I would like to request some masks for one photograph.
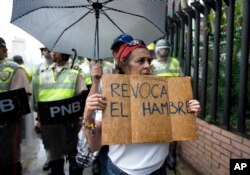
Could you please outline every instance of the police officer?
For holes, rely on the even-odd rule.
[[[16,63],[22,68],[25,70],[27,78],[28,78],[29,82],[29,84],[32,80],[32,73],[28,67],[26,66],[24,66],[24,62],[23,57],[19,55],[14,55],[16,56],[13,56],[12,60]],[[21,135],[22,139],[24,139],[28,133],[25,133],[25,131],[27,131],[29,127],[27,124],[28,122],[29,124],[29,121],[33,122],[33,116],[30,117],[31,114],[27,114],[27,115],[24,116],[26,117],[22,117],[21,122],[21,128],[22,126]]]
[[[37,65],[33,71],[33,79],[32,83],[33,87],[33,105],[35,111],[37,112],[37,89],[36,91],[38,84],[38,80],[40,76],[40,73],[46,70],[53,62],[51,57],[50,52],[47,47],[41,47],[40,49],[41,53],[41,57],[44,59],[42,63],[41,62],[38,66]],[[43,166],[43,170],[46,171],[50,169],[49,162],[48,158],[47,158]],[[37,122],[34,129],[35,129],[36,133],[39,134],[41,133],[41,129],[40,122]],[[46,158],[47,156],[47,149],[48,148],[44,147],[46,154]],[[37,116],[36,121],[38,118]],[[43,141],[43,136],[42,139]]]
[[[83,60],[82,65],[81,63],[79,67],[82,72],[83,72],[86,85],[87,85],[87,86],[89,90],[92,84],[92,81],[90,71],[90,59],[86,58],[83,58]]]
[[[37,85],[38,79],[40,75],[40,73],[44,71],[51,65],[52,65],[53,61],[51,57],[50,52],[47,47],[41,47],[40,49],[42,58],[44,58],[43,62],[38,65],[34,68],[33,73],[33,79],[32,86],[33,84],[33,89],[37,89]],[[37,110],[37,103],[36,105],[37,94],[33,92],[34,104],[34,108],[36,112]],[[37,129],[39,130],[38,127]],[[37,92],[36,90],[35,92]]]
[[[40,73],[47,69],[51,64],[52,66],[53,61],[51,57],[50,52],[48,49],[49,48],[43,47],[40,48],[41,53],[41,57],[45,59],[38,65],[34,67],[33,72],[34,76],[34,80],[33,82],[36,82],[37,80],[36,78],[38,77]],[[33,84],[34,87],[34,83]]]
[[[154,60],[155,58],[155,43],[153,42],[148,45],[147,44],[148,51],[149,49],[150,54]]]
[[[26,71],[26,74],[29,80],[30,83],[32,79],[32,73],[30,69],[26,66],[24,66],[24,62],[22,56],[18,55],[14,55],[16,56],[13,56],[13,61],[15,62]]]
[[[22,169],[20,159],[20,120],[16,120],[10,121],[6,123],[0,123],[0,172],[9,175],[22,175]],[[21,88],[25,88],[27,95],[30,96],[31,94],[31,90],[29,86],[29,82],[25,70],[20,67],[15,62],[5,60],[7,53],[7,48],[4,39],[0,37],[0,93]],[[12,117],[14,116],[9,116]]]
[[[156,59],[152,61],[152,66],[154,67],[153,74],[159,76],[181,76],[182,74],[182,70],[181,70],[179,62],[177,58],[172,57],[168,56],[170,55],[171,47],[169,42],[164,39],[161,39],[157,41],[155,47],[155,51]]]
[[[153,70],[153,74],[157,76],[169,76],[174,77],[181,76],[183,75],[178,59],[173,57],[169,57],[171,49],[171,46],[169,42],[165,39],[161,39],[157,41],[155,46],[155,50],[156,60],[155,58],[152,62]],[[174,170],[175,172],[176,164],[176,154],[177,142],[173,142],[171,143],[170,144],[169,153],[167,157],[166,161],[168,168]]]
[[[60,100],[66,99],[80,94],[87,90],[84,78],[80,71],[74,69],[70,69],[69,63],[68,62],[70,55],[62,53],[56,52],[51,52],[51,56],[54,63],[49,67],[45,70],[41,72],[39,77],[37,97],[38,102],[44,102]],[[67,123],[50,125],[41,125],[42,132],[42,136],[44,140],[44,144],[47,149],[49,162],[50,161],[51,175],[64,175],[64,156],[67,156],[67,160],[69,161],[69,175],[81,175],[83,171],[83,168],[79,167],[76,162],[75,158],[77,151],[77,143],[78,139],[79,123],[78,119],[71,123]]]
[[[51,65],[53,64],[53,61],[51,57],[50,52],[48,49],[49,48],[43,47],[40,48],[41,53],[41,57],[44,58],[43,62],[38,65],[36,69],[36,71],[39,71],[40,72],[46,69]]]

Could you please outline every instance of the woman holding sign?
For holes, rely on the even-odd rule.
[[[125,175],[129,174],[134,175],[166,175],[166,168],[164,162],[168,154],[169,147],[169,143],[145,143],[141,144],[133,144],[113,145],[109,145],[108,157],[103,168],[105,165],[106,169],[102,174],[113,175]],[[127,44],[123,44],[120,48],[117,55],[119,70],[119,74],[136,75],[151,75],[151,64],[152,58],[147,48],[143,43],[138,40],[133,40]],[[102,147],[101,143],[102,123],[102,112],[95,112],[98,111],[102,111],[106,108],[107,102],[106,97],[99,93],[94,93],[87,98],[85,107],[83,125],[85,134],[91,149],[94,151],[98,150]],[[194,112],[198,112],[200,109],[200,103],[196,100],[190,100],[188,103],[188,107],[190,111]],[[99,63],[96,63],[92,69],[93,76],[97,75],[101,72],[100,69],[101,67]],[[96,77],[94,81],[96,83],[100,80]]]

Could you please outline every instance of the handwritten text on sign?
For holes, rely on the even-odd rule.
[[[116,97],[129,98],[132,96],[136,99],[144,99],[146,100],[142,102],[141,107],[142,112],[144,117],[147,114],[153,115],[157,113],[158,114],[163,114],[167,115],[172,114],[179,114],[183,113],[184,114],[189,113],[189,111],[187,111],[187,101],[185,102],[181,101],[175,102],[169,102],[168,100],[169,98],[167,89],[166,85],[151,84],[142,82],[138,83],[134,86],[128,84],[120,83],[122,84],[116,83],[112,83],[110,87],[111,95],[112,97]],[[123,102],[114,101],[110,101],[110,116],[115,117],[128,117],[128,113],[125,113],[126,109],[124,109]],[[150,101],[144,102],[148,99],[159,99],[163,97],[165,102],[161,103],[154,102]],[[131,95],[128,89],[131,89],[132,94]]]
[[[135,75],[131,76],[125,75],[105,75],[103,78],[103,93],[107,98],[108,104],[104,112],[103,129],[103,140],[106,144],[127,143],[156,142],[161,142],[175,140],[172,136],[175,135],[171,128],[175,127],[173,121],[177,119],[178,121],[187,119],[187,117],[194,119],[193,113],[188,110],[187,102],[192,98],[192,94],[190,78],[186,77],[178,77],[173,78],[149,76],[143,76]],[[115,141],[109,141],[113,134]],[[178,139],[182,140],[178,131]],[[193,122],[191,128],[195,128]],[[123,127],[126,131],[120,131]],[[107,142],[105,141],[105,137],[107,137]],[[127,132],[130,134],[125,134]]]

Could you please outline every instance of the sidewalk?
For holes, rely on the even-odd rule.
[[[24,141],[22,144],[22,161],[23,171],[23,175],[47,175],[50,173],[50,169],[49,171],[43,171],[42,167],[46,159],[45,154],[44,148],[43,147],[42,142],[40,138],[34,138],[33,140],[28,142],[28,143]],[[87,169],[85,169],[83,173],[85,175],[92,175],[91,169],[89,168]],[[66,162],[64,167],[65,173],[65,175],[68,175],[68,168],[69,164],[67,163]]]
[[[176,171],[177,175],[202,175],[196,171],[188,164],[179,156],[177,158],[177,167]],[[174,172],[175,171],[168,170],[168,175],[175,175]]]
[[[44,171],[43,172],[42,167],[46,159],[44,150],[41,139],[34,134],[33,136],[32,136],[28,139],[23,140],[22,145],[22,159],[23,171],[23,175],[46,175],[51,171]],[[179,156],[177,158],[177,175],[201,175],[198,173],[189,165]],[[86,175],[92,175],[91,168],[89,168],[84,170],[83,174]],[[65,163],[65,175],[68,175],[68,163]],[[175,175],[173,171],[169,170],[168,171],[168,175]]]

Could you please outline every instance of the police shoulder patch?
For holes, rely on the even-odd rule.
[[[9,71],[5,71],[0,73],[0,79],[3,81],[7,81],[5,80],[9,79],[10,75],[11,77],[11,72]]]
[[[69,79],[70,81],[74,81],[75,80],[77,75],[75,73],[71,72],[69,75]]]

